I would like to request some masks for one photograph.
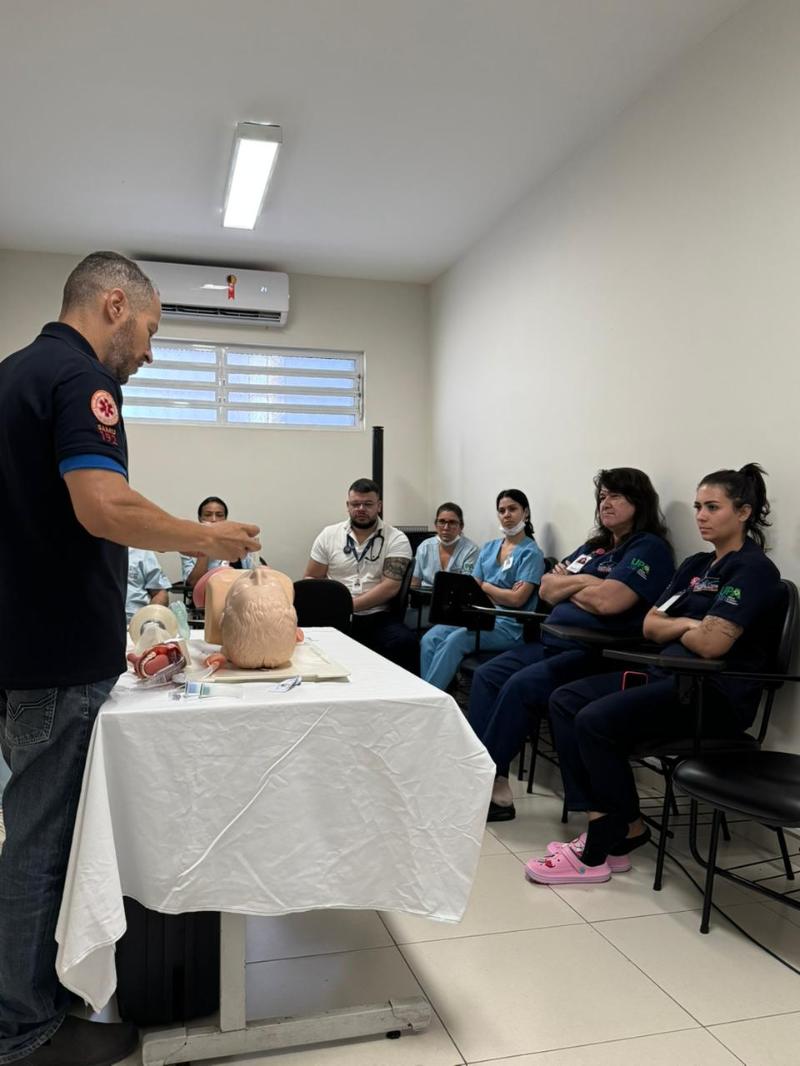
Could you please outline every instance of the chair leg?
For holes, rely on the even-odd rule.
[[[672,777],[670,771],[665,771],[665,788],[662,806],[661,823],[658,846],[656,866],[653,887],[654,891],[660,891],[662,887],[664,860],[665,862],[670,813],[675,805],[675,801]]]
[[[529,730],[528,738],[531,748],[529,768],[528,772],[527,793],[532,795],[541,728],[542,720],[540,716],[536,716],[533,724]]]
[[[524,763],[526,747],[526,741],[523,739],[518,758],[518,771],[517,780],[521,781],[524,779],[525,769]]]
[[[795,876],[789,856],[784,833],[782,828],[778,827],[775,830],[777,836],[786,877],[790,880],[794,880]]]
[[[568,824],[569,811],[568,810],[566,796],[563,802],[562,809],[561,824]]]
[[[706,935],[709,931],[709,924],[718,845],[720,828],[724,816],[721,810],[715,808],[713,816],[708,863],[706,874],[703,908],[700,931]]]
[[[721,819],[721,827],[723,838],[725,842],[730,842],[731,838],[726,816],[724,812],[722,812]]]

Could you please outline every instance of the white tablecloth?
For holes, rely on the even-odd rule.
[[[264,683],[242,685],[244,700],[228,697],[188,704],[170,701],[164,690],[136,691],[119,683],[98,716],[91,742],[57,933],[57,970],[62,983],[101,1010],[116,988],[114,945],[125,930],[123,894],[167,914],[209,909],[267,916],[321,908],[390,909],[457,922],[464,912],[475,873],[494,773],[493,763],[451,698],[332,629],[309,629],[306,635],[353,672],[349,681],[305,683],[287,692],[271,692]]]

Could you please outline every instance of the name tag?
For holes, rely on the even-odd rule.
[[[592,556],[589,554],[582,554],[575,558],[566,568],[568,573],[578,574],[587,563],[591,560]]]
[[[670,607],[676,603],[681,597],[683,594],[682,592],[672,596],[656,608],[658,612],[664,614],[668,613]]]
[[[514,557],[512,552],[512,554],[508,556],[503,564],[502,569],[503,572],[507,571],[512,567]]]

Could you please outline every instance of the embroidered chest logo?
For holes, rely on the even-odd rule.
[[[116,426],[119,421],[119,412],[115,401],[109,392],[105,390],[96,390],[92,396],[90,402],[90,408],[95,418],[103,425],[109,427]]]
[[[649,576],[651,567],[643,559],[637,558],[633,558],[630,563],[630,568],[637,573],[639,577],[646,581]]]

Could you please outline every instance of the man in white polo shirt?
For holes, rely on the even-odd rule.
[[[419,645],[415,633],[389,612],[389,605],[397,594],[413,554],[406,534],[383,522],[381,515],[380,489],[374,481],[362,477],[350,486],[346,503],[348,520],[324,528],[314,542],[304,576],[308,578],[330,578],[345,584],[353,598],[352,635],[356,640],[413,673],[419,673]]]

